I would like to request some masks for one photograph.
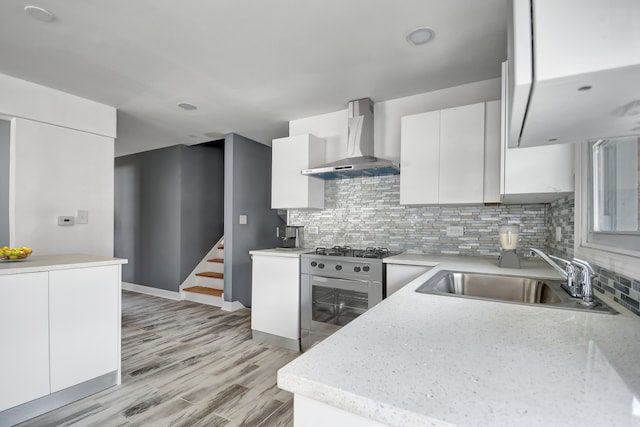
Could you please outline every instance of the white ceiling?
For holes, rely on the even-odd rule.
[[[368,97],[377,102],[500,76],[500,64],[506,57],[506,0],[91,0],[6,0],[0,2],[0,72],[117,107],[118,122],[117,156],[177,144],[191,144],[217,139],[216,135],[234,132],[267,144],[274,138],[288,135],[287,121],[344,109],[349,100]],[[405,42],[407,32],[424,25],[437,31],[434,41],[418,48]],[[51,24],[29,18],[23,9],[29,4],[45,8],[57,17]],[[199,106],[194,112],[176,107],[181,101]]]

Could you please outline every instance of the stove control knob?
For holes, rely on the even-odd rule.
[[[360,272],[361,270],[362,269],[358,266],[356,266],[355,268],[354,266],[354,271],[356,272]]]
[[[318,267],[321,269],[322,269],[326,266],[322,263],[321,263],[317,265],[319,266]]]
[[[316,267],[317,266],[317,262],[313,261],[312,260],[311,265],[312,267]]]
[[[363,271],[368,272],[370,269],[371,268],[367,265],[366,265],[362,267]]]
[[[342,267],[341,265],[337,265],[336,264],[335,269],[339,271],[340,269],[341,271]]]

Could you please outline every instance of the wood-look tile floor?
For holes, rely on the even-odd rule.
[[[26,426],[243,426],[267,427],[292,426],[292,395],[276,386],[276,370],[297,357],[298,353],[269,345],[259,344],[251,340],[250,310],[245,309],[229,313],[214,307],[183,301],[175,301],[124,291],[122,303],[122,384],[20,424]]]

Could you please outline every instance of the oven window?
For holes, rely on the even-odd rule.
[[[364,292],[360,292],[319,286],[312,286],[312,320],[324,323],[341,326],[345,325],[366,311],[368,307],[368,294]]]

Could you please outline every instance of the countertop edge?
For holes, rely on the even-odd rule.
[[[47,255],[33,256],[22,262],[7,262],[0,264],[0,275],[20,274],[49,271],[73,269],[74,268],[82,268],[128,264],[127,259],[98,256],[83,254],[63,254],[59,255]]]
[[[300,377],[281,368],[277,373],[277,386],[282,389],[363,417],[381,423],[391,426],[414,427],[424,426],[427,421],[432,427],[445,427],[452,426],[452,424],[378,401],[344,390],[340,390],[340,399],[335,399],[336,391],[333,387],[311,380]]]

